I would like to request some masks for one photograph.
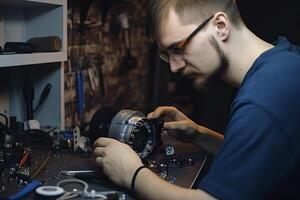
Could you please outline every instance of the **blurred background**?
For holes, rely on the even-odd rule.
[[[203,90],[197,91],[194,87],[191,80],[170,72],[169,66],[157,57],[155,44],[146,38],[144,30],[144,21],[146,0],[68,0],[68,61],[65,68],[65,123],[66,129],[85,124],[89,121],[96,110],[105,105],[111,105],[140,111],[146,114],[160,105],[174,105],[195,121],[219,132],[224,132],[231,103],[236,93],[236,90],[220,80],[213,83]],[[246,0],[237,1],[243,19],[248,27],[261,38],[269,42],[275,41],[279,35],[285,36],[293,43],[300,44],[299,30],[300,16],[297,14],[300,8],[300,3],[296,1]],[[83,86],[83,92],[78,105],[78,98],[76,90],[76,77],[79,72],[82,76]]]

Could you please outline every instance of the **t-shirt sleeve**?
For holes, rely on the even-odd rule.
[[[208,173],[199,184],[199,188],[207,192],[216,198],[224,200],[242,200],[265,199],[269,192],[278,185],[281,180],[288,174],[294,164],[293,156],[288,156],[290,147],[283,131],[278,124],[276,124],[272,118],[272,115],[259,106],[252,103],[243,103],[236,111],[231,118],[225,134],[225,138],[221,148],[212,165]]]

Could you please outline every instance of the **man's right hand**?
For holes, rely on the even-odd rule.
[[[199,126],[176,108],[171,106],[161,106],[156,109],[152,112],[147,115],[148,118],[161,118],[165,121],[164,124],[164,128],[169,131],[170,135],[176,138],[187,142],[191,142],[192,140],[196,135],[196,134],[200,134],[199,130]]]
[[[147,115],[148,118],[161,118],[165,121],[164,123],[164,127],[168,132],[168,134],[182,141],[187,142],[191,142],[196,144],[205,150],[210,153],[215,154],[218,150],[223,141],[223,135],[220,134],[203,126],[198,125],[177,109],[177,108],[170,106],[162,106],[157,108],[152,112]]]

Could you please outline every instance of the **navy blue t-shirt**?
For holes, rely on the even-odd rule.
[[[296,199],[295,195],[300,193],[300,48],[289,43],[286,38],[280,37],[275,44],[276,46],[260,55],[247,73],[242,83],[239,91],[233,102],[230,114],[230,120],[225,132],[224,141],[208,173],[199,184],[199,187],[213,196],[219,199],[230,200],[245,200],[272,199],[276,198],[280,199]],[[300,199],[300,195],[296,198]]]

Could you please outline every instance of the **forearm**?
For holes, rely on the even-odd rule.
[[[165,181],[152,172],[150,169],[142,169],[136,178],[135,187],[134,187],[137,194],[141,199],[158,200],[164,199],[165,200],[183,200],[181,199],[190,200],[210,200],[215,199],[209,195],[201,190],[187,189],[176,186]]]
[[[194,143],[202,148],[206,151],[214,155],[217,153],[224,139],[224,137],[223,135],[212,130],[202,126],[198,126],[197,130],[198,130],[199,133],[197,137],[193,142]]]

